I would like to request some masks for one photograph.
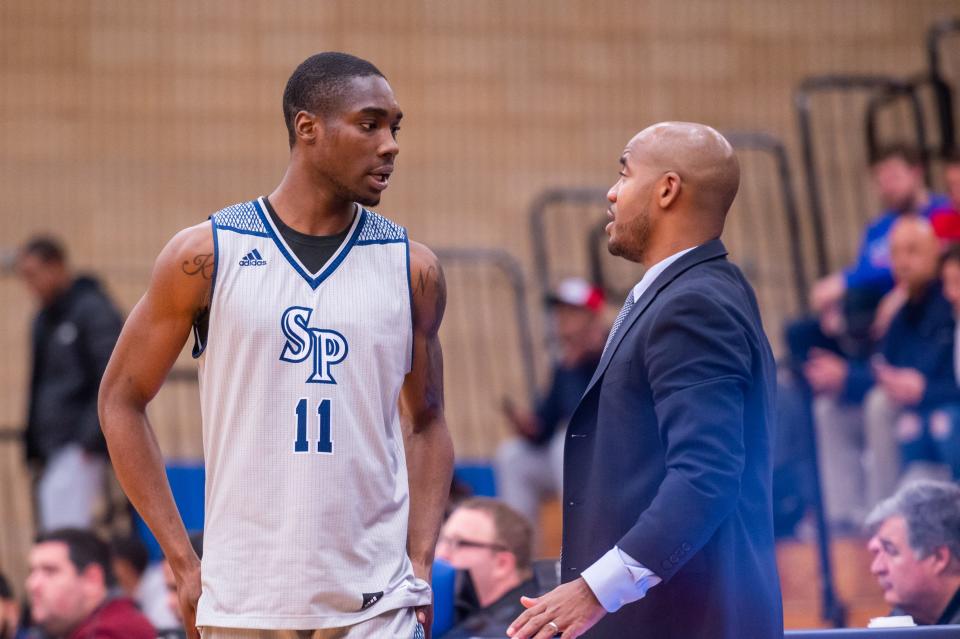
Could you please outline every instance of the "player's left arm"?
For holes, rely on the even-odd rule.
[[[446,305],[446,284],[438,258],[425,246],[411,241],[410,257],[413,316],[413,345],[412,366],[402,385],[399,404],[401,414],[410,491],[410,510],[407,549],[417,576],[429,582],[436,543],[449,491],[454,457],[452,443],[444,416],[443,359],[438,333]]]

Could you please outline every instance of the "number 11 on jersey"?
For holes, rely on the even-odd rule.
[[[317,452],[327,454],[333,454],[333,445],[331,437],[331,403],[330,399],[323,399],[317,409],[319,425],[319,438],[317,444]],[[296,406],[297,424],[296,440],[294,450],[299,453],[311,451],[307,436],[308,422],[308,402],[307,398],[301,398]]]

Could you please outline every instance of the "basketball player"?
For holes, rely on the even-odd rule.
[[[159,541],[175,574],[187,636],[207,639],[372,637],[411,638],[429,632],[431,618],[429,582],[435,543],[451,475],[453,451],[443,414],[442,359],[438,330],[445,307],[445,283],[438,260],[425,246],[410,242],[404,229],[363,207],[377,205],[394,169],[401,112],[386,78],[370,63],[343,53],[322,53],[306,59],[290,77],[282,100],[291,149],[289,166],[279,186],[267,197],[225,208],[206,222],[179,232],[160,253],[147,291],[130,315],[102,383],[100,403],[101,419],[117,474],[126,492]],[[206,480],[206,517],[202,570],[175,507],[145,407],[157,391],[193,329],[199,370]]]

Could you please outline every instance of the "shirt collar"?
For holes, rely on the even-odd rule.
[[[647,269],[642,278],[635,286],[632,291],[634,303],[638,302],[642,294],[651,286],[658,276],[677,260],[684,255],[698,247],[694,246],[680,251],[664,259]]]

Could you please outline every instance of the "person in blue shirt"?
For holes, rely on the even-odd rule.
[[[960,245],[954,244],[945,251],[940,262],[940,279],[925,296],[926,304],[918,304],[912,317],[907,314],[895,318],[886,339],[888,343],[935,368],[935,373],[921,378],[910,378],[909,373],[891,373],[886,366],[875,367],[878,379],[909,406],[899,417],[896,428],[903,464],[906,472],[934,473],[934,477],[950,475],[955,480],[960,479],[960,393],[957,350],[960,344],[957,338],[956,318],[960,307]],[[919,346],[906,339],[901,326],[914,318],[938,329],[938,335]]]
[[[856,259],[847,267],[820,280],[812,287],[809,296],[812,315],[788,324],[786,334],[793,385],[802,389],[801,395],[814,397],[812,408],[819,432],[825,425],[856,435],[862,442],[865,437],[862,403],[869,385],[846,384],[850,367],[865,367],[891,319],[905,300],[905,293],[894,284],[890,266],[890,230],[902,215],[917,215],[925,219],[945,205],[946,199],[927,190],[919,150],[898,144],[881,150],[871,160],[871,177],[883,210],[865,229]],[[837,483],[825,477],[823,481],[824,500],[828,519],[835,528],[858,531],[868,503],[874,503],[892,489],[888,474],[872,472],[879,467],[873,463],[859,480],[849,484]],[[853,462],[847,458],[841,462],[821,460],[821,469],[840,463],[849,467]],[[886,442],[883,449],[895,458],[897,454],[895,443]],[[854,467],[860,468],[859,458]]]
[[[954,341],[955,323],[951,306],[943,294],[939,276],[939,242],[929,221],[921,216],[906,216],[897,220],[889,234],[893,275],[898,288],[903,291],[905,302],[892,319],[878,351],[869,362],[853,361],[847,363],[843,391],[848,396],[866,396],[862,427],[850,420],[820,419],[817,424],[818,446],[826,497],[837,496],[839,491],[867,485],[863,506],[871,506],[892,493],[903,469],[919,461],[938,461],[934,443],[923,423],[928,422],[943,430],[937,423],[949,418],[943,410],[960,403],[960,393],[954,373]],[[848,495],[851,500],[859,495]]]
[[[902,294],[894,288],[890,264],[889,234],[893,225],[902,214],[915,214],[927,218],[948,204],[947,198],[929,192],[925,185],[923,166],[919,150],[909,146],[896,145],[880,150],[871,160],[871,172],[877,195],[885,209],[865,228],[856,258],[851,265],[816,282],[808,295],[814,316],[793,323],[787,331],[791,355],[799,364],[817,357],[813,349],[823,349],[850,356],[864,356],[904,300]],[[828,384],[834,378],[815,364],[807,374],[815,391],[822,376]]]

